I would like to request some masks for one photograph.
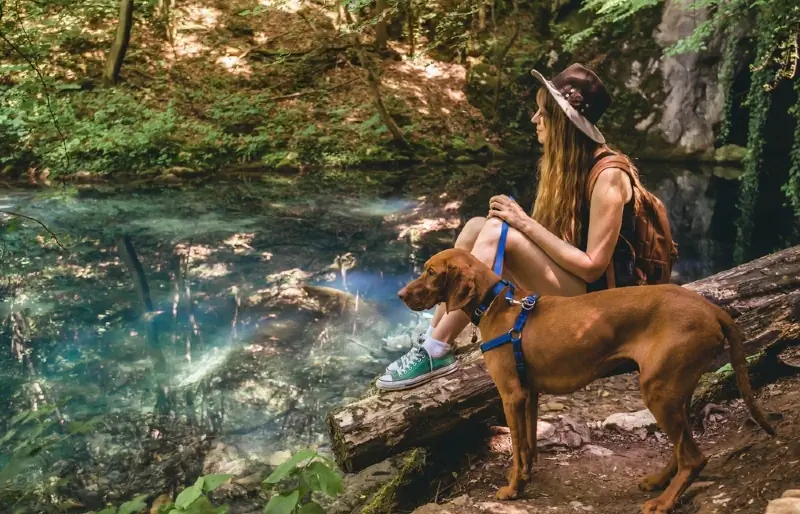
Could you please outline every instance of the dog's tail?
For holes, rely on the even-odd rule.
[[[742,335],[739,328],[729,314],[720,308],[718,317],[723,333],[729,344],[730,350],[731,365],[735,374],[737,386],[744,402],[754,420],[769,434],[775,436],[777,431],[769,424],[763,412],[755,401],[749,378],[749,373],[745,350],[742,341]]]

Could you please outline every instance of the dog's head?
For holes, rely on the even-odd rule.
[[[415,311],[427,310],[444,301],[448,312],[465,308],[478,294],[475,265],[485,266],[467,251],[459,249],[449,249],[438,253],[429,259],[425,264],[422,274],[399,291],[398,295],[409,308]]]

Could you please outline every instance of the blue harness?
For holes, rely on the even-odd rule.
[[[524,357],[521,342],[522,331],[530,313],[539,298],[539,294],[533,294],[526,297],[520,302],[521,310],[512,329],[502,335],[482,344],[479,349],[483,353],[511,342],[513,349],[517,372],[521,383],[525,385],[525,368]],[[502,278],[483,299],[480,305],[472,314],[471,319],[473,324],[477,327],[482,316],[488,309],[491,304],[502,291],[506,289],[505,299],[510,304],[517,303],[514,299],[515,286]],[[494,273],[501,277],[503,266],[504,256],[508,230],[508,224],[504,220],[502,227],[493,269]]]

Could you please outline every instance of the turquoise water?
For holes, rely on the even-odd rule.
[[[363,393],[377,374],[426,326],[424,317],[405,308],[395,295],[428,256],[452,243],[459,227],[471,216],[485,214],[485,204],[496,189],[478,180],[471,187],[414,196],[350,197],[331,194],[291,195],[233,182],[183,188],[10,190],[0,194],[0,208],[38,217],[57,233],[70,254],[63,253],[36,224],[26,222],[13,227],[5,218],[4,277],[10,277],[16,290],[0,304],[1,319],[23,316],[30,328],[22,343],[26,357],[4,353],[0,375],[0,418],[45,403],[57,403],[66,420],[101,419],[79,448],[70,447],[53,456],[81,485],[84,505],[134,492],[137,477],[154,473],[151,463],[137,467],[146,446],[154,441],[194,437],[198,443],[194,466],[182,469],[175,476],[199,471],[244,472],[252,463],[276,461],[289,450],[308,445],[326,449],[325,412]],[[684,283],[731,266],[737,182],[728,178],[730,170],[687,170],[653,164],[643,181],[666,203],[681,252],[676,281]],[[107,481],[87,490],[87,470],[110,461],[123,461]],[[501,186],[523,200],[530,197],[532,186],[524,175]],[[142,274],[132,273],[119,249],[127,239],[141,265]],[[152,415],[160,408],[168,410],[175,422],[153,429]],[[12,340],[8,322],[2,328],[3,345]],[[43,396],[30,392],[34,380],[41,386]],[[153,305],[145,313],[145,296]]]

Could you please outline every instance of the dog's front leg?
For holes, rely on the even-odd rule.
[[[537,391],[530,390],[526,403],[525,415],[526,421],[526,435],[528,450],[528,456],[527,461],[523,463],[523,479],[528,480],[532,471],[533,463],[537,462],[538,458],[537,441],[537,435],[539,396]]]
[[[497,491],[496,497],[501,500],[513,499],[517,497],[521,489],[522,483],[522,473],[525,462],[529,460],[529,454],[526,423],[526,404],[528,400],[528,393],[518,386],[506,395],[502,395],[504,411],[512,439],[512,467],[508,476],[509,484]]]

